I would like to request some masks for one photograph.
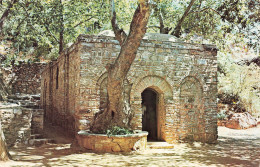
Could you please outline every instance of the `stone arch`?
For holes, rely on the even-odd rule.
[[[160,140],[166,140],[166,127],[165,123],[166,117],[166,113],[167,113],[171,112],[166,109],[166,105],[171,105],[169,101],[172,101],[173,97],[173,93],[170,84],[163,78],[159,76],[145,76],[145,77],[139,80],[139,82],[136,82],[131,90],[131,96],[130,103],[131,101],[131,106],[134,112],[134,118],[132,118],[136,121],[134,123],[133,128],[141,130],[142,128],[142,95],[141,97],[142,92],[146,89],[150,89],[157,93],[157,98],[158,96],[157,103],[157,139]]]
[[[98,79],[96,85],[97,87],[95,88],[99,89],[100,86],[104,79],[107,78],[108,75],[107,72],[104,72]]]
[[[195,79],[193,80],[200,84],[200,86],[203,92],[203,97],[207,95],[207,84],[206,84],[204,76],[199,73],[196,71],[192,71],[189,73],[190,74],[183,77],[183,78],[178,81],[178,85],[179,89],[176,91],[180,91],[180,87],[184,81],[185,82],[187,79],[191,78]]]
[[[141,99],[141,92],[144,90],[149,87],[153,89],[160,94],[163,93],[166,99],[172,99],[173,95],[173,93],[170,84],[163,78],[159,76],[151,75],[149,75],[142,78],[135,84],[134,85],[131,91],[131,101],[135,99]]]
[[[108,102],[107,83],[107,79],[108,75],[107,72],[105,73],[103,73],[97,81],[96,88],[97,92],[98,92],[100,104],[99,102],[99,108],[100,110],[104,110],[107,106]],[[126,78],[124,81],[125,90],[124,91],[125,96],[125,100],[129,102],[131,100],[129,99],[131,87],[132,86]]]
[[[198,79],[192,76],[188,76],[184,78],[180,84],[179,92],[179,110],[180,130],[182,133],[180,135],[183,140],[200,141],[202,136],[204,136],[202,134],[204,131],[203,125],[204,123],[203,119],[204,117],[204,104],[203,91],[203,87]]]
[[[190,74],[185,76],[178,81],[178,84],[181,85],[187,80],[193,80],[193,81],[198,83],[200,84],[202,89],[203,89],[203,85],[207,84],[204,82],[204,79],[199,73],[191,71]]]
[[[185,78],[181,80],[179,89],[180,93],[180,96],[186,91],[189,89],[191,90],[192,88],[192,91],[194,94],[199,93],[196,95],[200,95],[198,96],[203,97],[202,95],[203,91],[203,86],[200,81],[196,77],[192,76],[189,76],[185,77]]]

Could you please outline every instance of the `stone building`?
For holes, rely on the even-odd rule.
[[[217,137],[217,103],[216,99],[217,89],[217,50],[215,46],[202,44],[185,43],[176,39],[172,36],[163,34],[146,34],[138,50],[136,58],[130,69],[125,80],[126,88],[125,93],[127,96],[134,114],[131,125],[134,130],[145,130],[149,132],[148,138],[155,140],[162,140],[171,143],[179,141],[199,141],[211,143],[216,141]],[[72,133],[80,130],[84,130],[88,131],[95,114],[104,108],[107,102],[107,97],[106,84],[107,80],[106,65],[113,62],[120,52],[120,46],[118,41],[114,37],[108,36],[80,35],[75,43],[68,49],[55,61],[50,63],[42,73],[41,92],[42,96],[41,100],[45,113],[45,119],[50,122],[63,127]]]

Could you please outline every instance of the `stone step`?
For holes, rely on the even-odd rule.
[[[172,144],[170,144],[166,142],[159,141],[155,141],[149,142],[148,140],[147,144],[147,148],[154,149],[169,149],[174,148],[174,145]]]
[[[38,147],[45,144],[51,143],[55,143],[55,140],[53,139],[30,139],[28,142],[29,145]]]

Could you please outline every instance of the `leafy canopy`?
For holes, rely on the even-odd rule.
[[[62,40],[64,49],[76,40],[78,34],[94,34],[107,29],[111,29],[110,18],[110,5],[108,0],[22,0],[18,0],[11,9],[7,19],[5,22],[2,37],[2,42],[11,41],[15,52],[9,55],[15,59],[21,55],[23,60],[25,55],[37,61],[40,59],[52,59],[57,57]],[[187,41],[214,43],[221,49],[226,47],[226,39],[235,37],[234,43],[238,43],[242,42],[250,47],[257,49],[259,48],[259,35],[260,19],[259,15],[260,7],[260,2],[256,0],[155,0],[151,2],[153,10],[148,24],[148,28],[147,32],[159,32],[162,27],[166,30],[160,32],[173,34],[177,27],[181,30],[179,33],[181,38]],[[137,6],[138,0],[115,0],[115,7],[119,26],[127,31],[132,19],[133,13]],[[0,9],[0,14],[4,13],[11,1],[9,0],[2,0],[2,5]]]

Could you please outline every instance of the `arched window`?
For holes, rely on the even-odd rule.
[[[200,83],[196,78],[189,76],[185,78],[181,84],[180,91],[180,119],[183,120],[182,131],[183,131],[182,136],[186,140],[194,140],[198,141],[200,138],[200,133],[203,132],[204,115],[203,102],[203,91],[202,87]]]

